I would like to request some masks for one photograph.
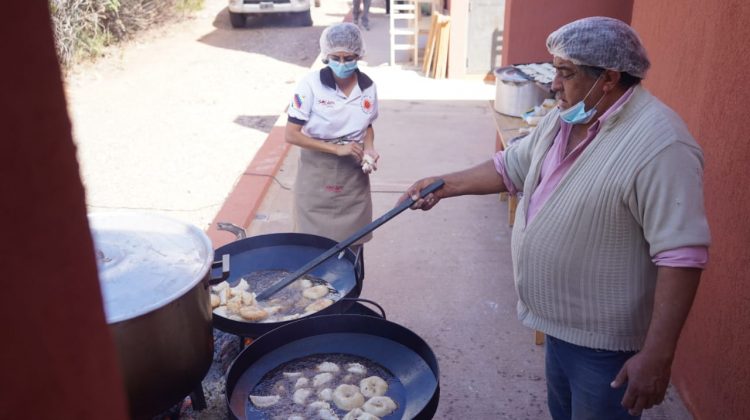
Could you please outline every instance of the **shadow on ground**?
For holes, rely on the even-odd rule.
[[[244,127],[249,128],[255,129],[265,133],[270,133],[272,128],[276,121],[280,117],[277,115],[262,115],[258,116],[254,115],[238,115],[233,122]]]
[[[215,30],[206,35],[199,38],[199,42],[216,47],[264,55],[282,61],[297,65],[309,67],[318,55],[319,49],[318,41],[323,30],[323,26],[300,27],[295,25],[294,19],[284,14],[276,14],[254,18],[248,18],[246,28],[232,28],[229,19],[228,11],[225,7],[216,16],[213,22]]]

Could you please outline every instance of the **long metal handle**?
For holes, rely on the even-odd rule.
[[[265,290],[256,296],[256,300],[266,300],[275,294],[279,291],[324,262],[329,258],[371,232],[405,210],[414,204],[415,200],[410,197],[398,205],[379,218],[365,226],[355,233],[329,250],[325,252],[296,271]],[[424,198],[429,194],[441,188],[444,184],[443,179],[439,179],[420,191],[420,198]]]

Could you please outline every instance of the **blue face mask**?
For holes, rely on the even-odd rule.
[[[346,62],[342,64],[338,61],[330,60],[327,65],[331,68],[334,73],[338,78],[345,79],[351,76],[357,68],[357,61]]]
[[[592,86],[584,98],[584,99],[569,108],[565,110],[561,110],[559,115],[562,121],[571,124],[586,124],[598,113],[596,108],[606,95],[606,91],[602,96],[598,102],[588,111],[585,110],[585,101],[600,79],[598,77],[596,81]]]

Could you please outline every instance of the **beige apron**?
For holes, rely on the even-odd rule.
[[[294,187],[294,209],[293,209],[295,232],[314,234],[332,239],[339,242],[349,237],[372,221],[372,203],[369,176],[363,173],[361,167],[352,156],[341,157],[323,152],[301,149],[297,176]],[[369,241],[372,237],[371,233],[354,243],[359,244]]]

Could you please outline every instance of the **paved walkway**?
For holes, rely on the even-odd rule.
[[[383,306],[389,319],[411,329],[426,340],[438,357],[441,373],[441,394],[436,419],[548,419],[543,364],[543,347],[534,344],[532,331],[520,325],[515,312],[516,296],[512,278],[506,204],[493,195],[446,200],[429,212],[405,212],[379,228],[365,248],[366,277],[362,297],[374,300]],[[494,99],[494,86],[477,81],[434,80],[425,78],[409,66],[388,66],[388,18],[377,0],[371,10],[371,30],[365,33],[367,55],[361,68],[377,83],[380,102],[380,118],[375,122],[376,148],[381,156],[379,170],[372,176],[374,213],[376,217],[388,211],[408,185],[418,178],[464,168],[488,160],[494,152],[495,131],[488,99]],[[282,115],[263,149],[246,173],[254,173],[238,183],[238,188],[219,214],[216,221],[229,221],[246,227],[249,235],[291,231],[291,188],[295,176],[298,150],[284,145],[282,131],[286,120]],[[648,412],[644,419],[690,419],[674,393],[670,393],[664,405]],[[210,231],[216,245],[233,239],[229,233]]]

